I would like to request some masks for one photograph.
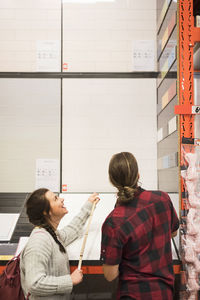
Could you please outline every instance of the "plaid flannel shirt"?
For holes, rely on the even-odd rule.
[[[102,227],[101,260],[103,264],[112,265],[119,265],[119,278],[117,299],[123,296],[128,296],[133,299],[158,300],[171,300],[173,297],[174,276],[173,271],[171,245],[171,233],[177,230],[179,226],[179,220],[167,193],[159,191],[148,191],[140,188],[132,201],[125,205],[116,205],[115,209],[108,215]]]

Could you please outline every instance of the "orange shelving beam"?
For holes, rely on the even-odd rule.
[[[178,26],[178,43],[177,50],[178,68],[177,77],[178,81],[177,85],[178,93],[178,98],[179,104],[175,108],[175,114],[179,114],[179,163],[181,166],[182,148],[183,143],[194,143],[194,120],[195,114],[200,114],[200,106],[194,105],[194,80],[193,53],[194,46],[195,42],[200,42],[200,28],[196,28],[194,25],[193,6],[193,0],[178,0],[178,10],[177,14]],[[183,183],[180,175],[180,195],[182,195],[183,189]],[[184,205],[184,201],[180,199],[181,209],[185,209]]]
[[[194,127],[195,115],[200,113],[200,106],[194,105],[194,76],[193,55],[194,45],[196,42],[200,42],[200,28],[196,28],[194,25],[193,6],[193,0],[179,0],[177,3],[178,7],[177,16],[178,40],[177,51],[177,84],[178,104],[175,108],[175,114],[179,114],[179,129],[178,127],[179,135],[179,177],[180,183],[179,187],[180,203],[180,213],[183,229],[184,229],[184,219],[187,214],[187,202],[186,200],[187,196],[184,189],[184,182],[181,176],[181,168],[184,167],[184,152],[193,152],[195,148],[191,145],[194,145]],[[185,273],[183,270],[181,282],[186,285]],[[184,234],[184,230],[181,229],[180,235],[181,245],[182,243]]]

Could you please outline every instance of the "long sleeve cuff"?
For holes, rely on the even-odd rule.
[[[59,278],[61,280],[59,280],[60,282],[58,283],[57,294],[66,293],[71,293],[72,289],[73,289],[73,285],[72,280],[70,275],[66,275],[64,276],[63,276]]]

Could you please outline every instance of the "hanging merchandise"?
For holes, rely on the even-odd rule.
[[[200,256],[200,232],[199,228],[200,220],[200,191],[199,187],[200,181],[200,145],[182,145],[181,170],[182,168],[181,174],[183,182],[183,188],[184,192],[181,197],[184,199],[184,210],[187,212],[183,222],[182,223],[182,233],[181,238],[182,252],[182,256],[184,260],[185,264],[186,279],[186,288],[189,296],[185,299],[195,300],[197,292],[200,287],[199,283],[200,265],[199,254]]]
[[[200,253],[200,160],[199,131],[198,127],[199,117],[199,105],[197,97],[197,92],[194,88],[194,52],[195,44],[200,42],[200,28],[195,27],[193,0],[180,0],[177,2],[178,12],[177,18],[178,22],[178,41],[177,50],[178,70],[177,74],[178,80],[178,99],[179,105],[175,106],[175,114],[179,114],[179,144],[180,188],[181,222],[180,238],[182,266],[181,279],[180,300],[198,300],[200,287],[200,263],[199,259]]]

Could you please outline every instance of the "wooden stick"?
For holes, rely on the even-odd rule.
[[[96,202],[93,202],[93,204],[90,214],[87,227],[86,230],[83,241],[80,253],[80,256],[78,265],[78,269],[81,270],[82,261],[83,257],[84,250],[85,248],[86,242],[88,235],[89,229],[93,214],[96,204]]]

